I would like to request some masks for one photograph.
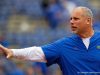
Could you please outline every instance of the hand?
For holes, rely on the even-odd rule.
[[[1,51],[0,52],[6,54],[7,59],[8,58],[11,58],[13,56],[13,52],[9,49],[5,47],[0,44],[0,49]],[[3,54],[2,53],[2,55],[3,55]]]

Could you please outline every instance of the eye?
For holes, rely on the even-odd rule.
[[[76,17],[72,18],[75,20],[79,20],[80,19]]]
[[[75,17],[72,18],[71,16],[70,20],[79,20],[79,18]]]
[[[72,17],[69,19],[72,20]]]

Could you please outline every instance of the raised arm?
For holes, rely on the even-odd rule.
[[[43,52],[41,47],[37,47],[35,46],[26,48],[18,49],[9,49],[1,45],[0,46],[0,50],[2,50],[7,56],[5,57],[9,58],[13,57],[21,59],[34,61],[37,62],[46,62],[45,56]]]

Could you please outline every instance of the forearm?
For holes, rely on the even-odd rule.
[[[20,49],[11,49],[13,53],[13,56],[17,58],[20,58],[25,60],[29,60],[37,62],[46,62],[44,53],[43,52],[41,48],[42,47],[38,47],[34,46],[35,47],[31,47]]]

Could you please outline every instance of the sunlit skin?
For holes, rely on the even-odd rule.
[[[80,7],[76,8],[75,8],[72,13],[71,16],[70,20],[71,28],[71,29],[73,32],[74,33],[78,35],[82,38],[85,38],[92,37],[94,33],[94,31],[92,27],[93,23],[93,18],[90,16],[85,14],[88,12],[85,11]],[[1,45],[0,44],[0,49],[4,51],[7,55],[7,58],[11,58],[13,56],[13,52],[9,49]]]
[[[82,38],[86,38],[90,37],[94,34],[92,26],[92,21],[93,21],[91,17],[85,15],[87,14],[85,14],[86,12],[80,8],[75,8],[72,13],[71,16],[70,20],[71,28],[72,32],[77,34]]]

